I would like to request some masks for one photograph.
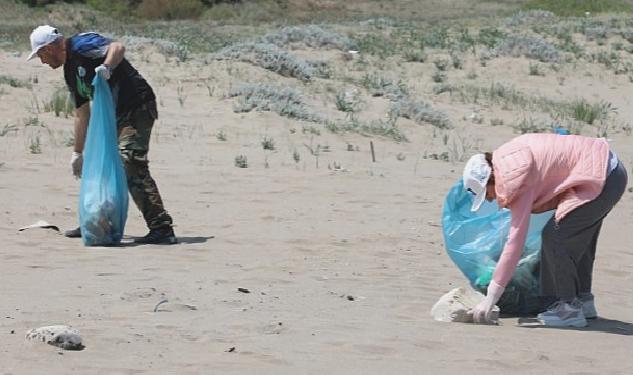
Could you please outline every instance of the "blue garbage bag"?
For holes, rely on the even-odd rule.
[[[122,238],[127,217],[128,205],[128,192],[126,176],[118,148],[115,108],[110,88],[105,80],[97,74],[92,83],[94,87],[94,95],[89,123],[86,138],[80,190],[79,209],[80,226],[84,245],[89,246],[102,246],[119,244]]]
[[[461,179],[449,190],[444,203],[442,222],[445,246],[450,257],[466,277],[473,288],[485,293],[510,231],[511,214],[509,209],[500,209],[495,201],[491,202],[485,201],[477,212],[471,212],[473,195],[463,189],[463,183]],[[516,314],[526,314],[539,312],[543,304],[538,295],[541,240],[541,231],[553,214],[553,210],[545,213],[531,215],[530,223],[524,250],[513,276],[498,304],[503,313]]]

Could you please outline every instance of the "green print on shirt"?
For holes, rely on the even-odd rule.
[[[80,75],[76,75],[77,89],[78,94],[83,97],[92,100],[93,93],[92,86],[90,85],[85,84]]]

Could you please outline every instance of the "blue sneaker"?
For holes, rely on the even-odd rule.
[[[581,301],[577,299],[570,303],[562,301],[558,301],[549,307],[548,310],[537,315],[537,318],[542,325],[553,327],[587,327],[587,322],[583,310],[583,306]]]
[[[594,302],[594,297],[592,293],[587,293],[585,294],[581,294],[578,298],[582,304],[583,313],[586,319],[597,319],[598,315]]]

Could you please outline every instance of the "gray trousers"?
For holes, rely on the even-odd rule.
[[[603,220],[620,199],[627,185],[627,173],[620,161],[617,166],[607,177],[603,190],[597,198],[579,207],[572,211],[557,224],[552,217],[543,230],[540,269],[540,295],[546,298],[553,297],[557,300],[571,301],[580,296],[590,294],[592,286],[592,276],[597,242]]]

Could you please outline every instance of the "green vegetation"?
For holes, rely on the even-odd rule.
[[[572,16],[579,17],[584,16],[586,12],[594,13],[617,12],[633,11],[633,7],[631,4],[621,0],[554,0],[528,0],[523,6],[524,9],[529,10],[537,9],[550,11],[559,16],[567,17]]]
[[[48,103],[45,103],[44,110],[48,112],[54,112],[56,117],[59,117],[63,113],[66,118],[73,114],[74,110],[74,105],[70,99],[68,90],[64,87],[57,89],[52,96]]]
[[[30,83],[26,81],[20,80],[16,78],[4,75],[0,75],[0,85],[8,85],[15,88],[31,88],[31,84]]]

